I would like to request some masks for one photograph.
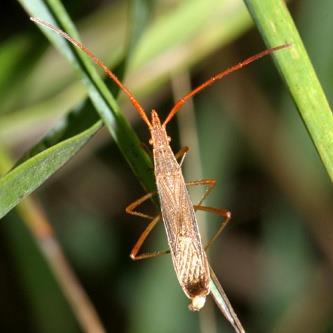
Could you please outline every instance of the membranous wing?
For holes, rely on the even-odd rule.
[[[203,248],[193,207],[189,197],[183,177],[181,173],[175,173],[171,175],[156,177],[157,184],[162,214],[170,248],[174,267],[180,284],[186,288],[185,292],[190,296],[207,285],[209,276],[209,269],[205,253]]]

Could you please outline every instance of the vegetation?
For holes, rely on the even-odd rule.
[[[0,45],[0,145],[0,195],[2,280],[1,331],[35,332],[233,332],[222,316],[210,302],[199,315],[187,311],[187,301],[178,285],[168,256],[139,263],[130,261],[128,253],[145,225],[138,219],[125,215],[124,208],[146,191],[154,188],[151,159],[140,142],[148,143],[148,132],[127,100],[108,79],[104,81],[88,58],[50,31],[45,32],[52,46],[28,17],[33,15],[52,23],[56,22],[74,37],[80,36],[83,42],[109,65],[135,94],[147,111],[156,107],[163,119],[177,98],[215,73],[265,48],[245,6],[241,0],[150,1],[141,0],[105,2],[80,1],[67,3],[64,9],[58,0],[19,0],[8,9],[17,19],[7,22],[4,11],[2,38]],[[225,207],[232,211],[232,221],[210,252],[210,262],[246,329],[253,332],[328,332],[333,329],[331,287],[333,256],[332,238],[333,118],[330,109],[333,63],[330,40],[333,5],[330,0],[323,0],[320,7],[310,0],[290,2],[290,10],[300,35],[282,2],[246,0],[246,4],[268,48],[288,42],[293,47],[274,54],[274,62],[267,57],[212,86],[193,99],[168,126],[174,151],[187,144],[191,149],[183,164],[186,179],[216,178],[218,184],[207,201],[210,206]],[[146,243],[146,249],[160,249],[167,246],[161,225]],[[200,223],[203,234],[215,231],[214,217],[198,214],[199,220],[207,219],[209,223]],[[325,96],[303,46],[303,41],[325,92]]]

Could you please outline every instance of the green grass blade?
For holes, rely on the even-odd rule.
[[[21,201],[24,197],[32,192],[54,173],[57,170],[70,158],[76,154],[80,149],[96,132],[103,124],[99,122],[87,130],[40,153],[16,167],[0,179],[0,218],[4,216],[8,211]]]
[[[281,44],[288,43],[292,44],[292,48],[288,51],[284,52],[279,52],[273,55],[277,65],[285,80],[293,98],[324,165],[332,181],[333,181],[333,119],[332,112],[306,51],[292,18],[284,2],[271,0],[267,1],[255,0],[244,0],[254,20],[268,47],[272,47]]]
[[[99,118],[90,99],[86,99],[73,110],[69,112],[63,120],[61,120],[61,126],[54,128],[38,143],[27,152],[24,155],[16,164],[17,166],[26,160],[58,143],[84,131],[97,122]],[[132,22],[131,29],[129,36],[126,56],[114,70],[119,78],[123,77],[130,57],[143,32],[151,11],[150,5],[147,0],[131,0],[131,6],[130,17],[129,21]],[[104,82],[116,97],[119,91],[119,88],[114,86],[114,83],[109,78],[105,78]]]
[[[71,118],[77,116],[75,113],[71,114],[68,119],[67,126],[53,133],[39,144],[31,151],[19,161],[18,166],[6,175],[0,179],[0,217],[4,216],[8,211],[39,186],[56,171],[80,149],[97,131],[102,126],[101,122],[97,122],[92,125],[94,119],[90,117],[86,117],[85,111],[91,114],[91,106],[89,101],[80,116],[80,119],[75,119],[71,122]],[[143,183],[153,188],[153,184],[149,160],[139,145],[139,141],[136,136],[120,113],[117,105],[107,88],[99,77],[90,61],[86,60],[82,61],[80,57],[84,56],[77,50],[72,48],[66,44],[65,54],[71,58],[80,67],[91,96],[92,102],[97,108],[119,146],[127,152],[126,157],[136,173],[139,179],[143,179]],[[63,50],[61,44],[65,41],[56,35],[57,39],[55,43]],[[53,146],[51,145],[60,138],[63,140],[69,137],[70,138]],[[90,125],[88,129],[76,134],[80,130],[86,125]],[[30,9],[35,14],[39,12],[33,5]],[[66,15],[61,12],[62,8],[58,9],[56,5],[55,7],[61,15]]]
[[[210,284],[211,294],[217,306],[221,312],[230,323],[233,327],[236,333],[246,333],[243,327],[228,298],[216,276],[214,272],[210,266],[210,275],[211,273]]]
[[[154,184],[152,180],[151,162],[148,156],[143,150],[137,137],[126,120],[122,115],[116,102],[109,90],[100,77],[90,59],[79,50],[70,44],[61,37],[48,29],[42,29],[50,40],[72,63],[78,69],[83,81],[86,86],[89,96],[96,110],[113,137],[120,149],[124,154],[133,171],[144,186],[150,190],[154,188]],[[79,37],[69,17],[59,1],[55,0],[46,1],[34,0],[36,1],[20,0],[19,1],[29,14],[56,25],[75,38]]]
[[[93,135],[101,128],[102,124],[95,126],[98,121],[98,117],[93,106],[89,100],[85,100],[84,103],[79,106],[68,114],[65,118],[61,120],[60,126],[54,128],[34,146],[28,151],[16,162],[15,166],[17,166],[38,154],[48,149],[57,144],[69,139],[73,138],[78,135],[79,135],[90,128],[94,127],[95,133],[90,133]],[[68,156],[69,159],[71,156]]]

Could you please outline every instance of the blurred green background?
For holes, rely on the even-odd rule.
[[[215,178],[218,184],[207,201],[208,205],[232,210],[232,221],[209,253],[211,263],[245,328],[250,332],[333,332],[333,291],[332,282],[333,248],[333,196],[331,184],[293,103],[270,58],[266,58],[212,86],[200,94],[168,126],[174,151],[187,144],[191,149],[184,164],[185,179]],[[128,253],[146,224],[142,219],[125,215],[125,207],[144,193],[139,183],[106,130],[102,129],[81,151],[34,193],[33,197],[55,231],[55,235],[80,283],[90,298],[107,332],[233,332],[211,300],[199,314],[188,312],[186,298],[179,287],[169,256],[133,263]],[[132,89],[146,109],[156,108],[163,120],[176,99],[217,72],[263,49],[264,45],[241,1],[193,1],[159,0],[153,2],[146,18],[146,27],[128,62],[125,84]],[[0,142],[3,155],[9,155],[8,168],[50,131],[61,126],[63,117],[86,97],[86,92],[76,73],[33,24],[17,1],[3,3],[0,36]],[[66,299],[65,294],[41,252],[38,243],[24,224],[27,207],[11,211],[0,224],[0,332],[83,332]],[[128,33],[130,29],[128,1],[81,0],[64,3],[85,44],[114,69],[124,60]],[[289,2],[289,7],[329,100],[333,98],[333,45],[331,41],[333,25],[333,3],[329,0],[297,0]],[[149,133],[124,96],[120,95],[119,103],[143,143],[148,143]],[[164,249],[167,245],[161,224],[144,245],[147,250]],[[219,223],[217,218],[198,213],[200,227],[204,234],[213,232]],[[190,190],[194,198],[200,194]],[[3,156],[1,170],[5,169]]]

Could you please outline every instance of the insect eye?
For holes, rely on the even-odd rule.
[[[168,143],[169,142],[171,142],[171,137],[167,136]]]
[[[149,144],[152,145],[153,145],[153,143],[152,139],[149,139]]]

